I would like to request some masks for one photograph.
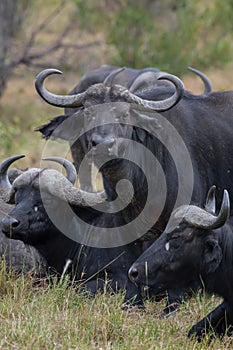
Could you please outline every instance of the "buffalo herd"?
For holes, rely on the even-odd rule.
[[[210,329],[219,335],[232,334],[233,320],[233,245],[232,212],[230,204],[233,200],[233,155],[231,151],[233,142],[233,91],[213,92],[208,78],[196,69],[189,68],[203,80],[204,90],[201,94],[194,94],[186,90],[178,77],[155,68],[136,69],[104,65],[85,74],[75,88],[67,95],[56,95],[45,88],[44,82],[48,76],[62,73],[55,69],[45,69],[37,75],[35,85],[37,92],[48,104],[64,108],[64,114],[55,117],[37,129],[47,141],[59,139],[67,141],[71,152],[72,162],[59,154],[50,154],[41,160],[61,167],[61,171],[48,167],[32,168],[22,171],[10,168],[13,163],[20,160],[25,155],[15,155],[2,161],[0,165],[0,255],[5,258],[7,268],[22,273],[30,272],[36,276],[56,275],[62,277],[66,274],[77,283],[78,290],[90,294],[107,289],[111,291],[126,290],[123,308],[136,306],[143,309],[145,297],[167,296],[167,304],[163,314],[168,314],[177,308],[180,302],[188,295],[203,288],[210,293],[215,293],[223,298],[223,302],[205,317],[191,328],[188,335],[201,340]],[[93,175],[98,170],[102,183],[93,183]]]

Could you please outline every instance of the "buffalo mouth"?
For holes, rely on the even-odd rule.
[[[116,143],[111,146],[110,146],[106,143],[104,142],[96,146],[91,147],[91,148],[88,153],[88,158],[98,158],[104,162],[105,161],[107,161],[113,158],[117,158],[119,157],[118,146]]]
[[[164,285],[160,284],[161,285],[155,284],[141,284],[139,286],[141,294],[142,297],[146,299],[149,298],[149,299],[154,298],[155,298],[156,301],[159,301],[166,297],[167,293],[166,295],[167,288]]]
[[[149,300],[151,292],[151,291],[149,286],[147,285],[141,285],[140,288],[140,292],[143,299],[147,299],[148,298]]]
[[[24,243],[28,243],[28,233],[24,232],[26,233],[18,232],[14,232],[16,231],[12,229],[8,230],[2,229],[3,234],[8,238],[12,239],[17,240],[23,241]]]
[[[12,217],[6,217],[2,219],[1,224],[1,228],[4,235],[9,238],[12,239],[20,240],[25,242],[28,240],[29,232],[29,228],[24,225],[14,218]]]
[[[124,157],[126,150],[128,150],[130,142],[130,139],[126,138],[122,136],[118,136],[110,139],[114,141],[104,141],[98,144],[93,145],[90,141],[88,148],[87,158],[100,158],[103,162],[111,159],[115,159]]]

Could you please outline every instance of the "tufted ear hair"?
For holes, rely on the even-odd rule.
[[[205,273],[210,274],[208,273],[213,273],[219,266],[222,260],[222,249],[217,240],[215,239],[210,238],[205,241],[204,255],[204,259],[203,264],[205,269]]]
[[[46,140],[50,139],[54,140],[55,139],[61,139],[67,141],[74,141],[78,139],[80,135],[80,133],[82,122],[80,119],[80,115],[84,115],[83,114],[80,107],[79,112],[77,109],[74,114],[69,114],[58,116],[53,118],[46,124],[40,126],[35,129],[35,131],[37,131],[41,132],[43,138],[47,139]]]

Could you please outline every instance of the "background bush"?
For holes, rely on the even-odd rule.
[[[107,43],[115,48],[112,57],[112,63],[119,65],[141,68],[147,66],[156,66],[163,70],[169,71],[178,74],[184,73],[189,65],[202,69],[222,66],[231,60],[233,52],[232,35],[233,23],[232,19],[233,11],[233,0],[215,0],[209,1],[195,0],[156,0],[118,0],[111,4],[106,0],[97,2],[93,0],[74,0],[80,12],[80,19],[84,27],[102,31]]]

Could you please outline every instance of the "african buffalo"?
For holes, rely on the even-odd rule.
[[[174,76],[162,73],[156,73],[157,79],[169,81],[173,86],[157,86],[153,85],[141,90],[132,92],[119,85],[95,84],[83,92],[67,96],[61,96],[50,93],[44,87],[44,81],[49,75],[61,72],[50,69],[41,72],[36,79],[36,87],[38,92],[46,102],[56,106],[73,109],[75,113],[66,118],[56,127],[51,135],[65,139],[69,139],[70,143],[81,142],[100,171],[103,177],[103,184],[108,200],[115,201],[118,197],[118,184],[123,179],[131,183],[133,194],[124,209],[114,212],[113,219],[113,227],[119,226],[119,222],[127,237],[155,240],[164,230],[169,220],[172,210],[183,204],[203,203],[207,191],[213,183],[217,183],[217,205],[220,205],[220,193],[226,188],[229,192],[231,200],[233,200],[233,178],[231,173],[233,168],[233,156],[231,151],[233,140],[233,111],[232,107],[233,91],[214,92],[198,95],[194,95],[184,89],[182,81]],[[181,291],[177,290],[175,294],[175,300],[179,298]],[[131,192],[129,187],[121,192]],[[47,130],[54,125],[52,121]]]
[[[44,100],[53,105],[73,109],[79,111],[64,120],[54,131],[56,137],[69,137],[72,143],[79,138],[88,150],[95,164],[99,167],[103,177],[104,188],[109,200],[113,200],[117,197],[116,186],[120,179],[128,179],[131,183],[134,190],[134,196],[125,213],[123,221],[127,222],[144,208],[148,195],[148,174],[145,175],[144,167],[151,173],[154,195],[151,215],[164,204],[164,208],[160,216],[158,212],[154,214],[154,222],[147,226],[155,237],[163,231],[167,223],[173,208],[182,204],[193,203],[202,203],[209,187],[214,183],[218,183],[218,194],[226,187],[232,197],[232,190],[233,180],[231,173],[233,166],[233,157],[230,152],[233,139],[233,111],[231,107],[233,91],[216,92],[200,95],[194,95],[184,90],[182,82],[176,77],[161,73],[159,80],[171,81],[173,87],[166,86],[160,87],[153,86],[134,94],[122,86],[116,85],[106,86],[102,84],[93,85],[83,92],[68,96],[58,96],[47,91],[42,83],[50,74],[61,73],[56,70],[50,69],[41,72],[36,78],[36,88]],[[153,166],[151,157],[148,162],[144,152],[135,151],[135,144],[143,145],[144,149],[148,149],[157,161],[157,165]],[[161,199],[163,195],[161,189],[166,187],[167,195],[163,204]],[[182,192],[178,204],[177,199],[179,188]],[[82,133],[83,129],[87,130],[83,139]],[[158,163],[162,169],[163,178]]]
[[[2,230],[2,225],[0,225],[0,256],[1,260],[5,262],[6,271],[11,271],[18,274],[24,273],[29,273],[36,277],[45,277],[48,272],[48,268],[47,263],[44,257],[33,247],[27,244],[26,244],[19,240],[12,240],[6,237]]]
[[[146,68],[141,70],[107,65],[103,65],[99,68],[88,72],[81,78],[79,83],[71,90],[70,94],[76,94],[84,91],[91,86],[98,83],[103,83],[107,85],[118,84],[134,90],[139,88],[143,83],[145,88],[145,82],[139,78],[146,75],[148,85],[152,84],[155,80],[155,74],[160,70],[156,68]],[[50,137],[55,127],[66,118],[73,114],[75,109],[65,108],[65,115],[54,118],[51,122],[35,129],[42,132],[43,136],[47,139]],[[79,166],[87,151],[87,150],[82,141],[78,140],[71,144],[71,151],[75,166],[78,171]],[[80,187],[85,190],[92,191],[91,170],[91,163],[87,162],[85,172],[80,173],[79,176]],[[208,91],[211,87],[204,75],[202,78],[205,85],[205,89]],[[65,137],[70,142],[69,138]]]
[[[166,80],[158,80],[158,77],[161,73],[159,69],[155,68],[134,69],[130,68],[122,68],[114,66],[104,65],[99,68],[88,72],[82,77],[80,81],[70,93],[70,95],[77,94],[86,91],[91,86],[102,82],[105,86],[120,85],[125,87],[135,93],[150,86],[154,86],[169,84]],[[49,139],[58,137],[70,141],[71,151],[75,166],[78,172],[80,164],[88,150],[87,144],[89,140],[81,140],[86,137],[80,138],[74,142],[70,140],[70,134],[64,130],[57,135],[55,129],[65,120],[71,116],[81,108],[73,108],[65,107],[65,116],[59,116],[54,118],[48,123],[37,128],[36,130],[41,132],[44,138]],[[79,177],[80,187],[86,190],[92,191],[91,174],[91,163],[87,161],[85,171],[79,172]],[[187,68],[200,77],[204,84],[204,94],[208,94],[212,91],[212,87],[208,78],[200,71],[191,67]]]
[[[0,255],[1,259],[5,262],[7,271],[12,271],[16,273],[30,273],[37,277],[41,277],[46,276],[48,267],[46,262],[43,256],[33,247],[22,242],[18,240],[12,240],[6,237],[2,230],[2,226],[0,223]],[[13,205],[8,204],[0,199],[0,221],[13,210]],[[21,170],[15,168],[9,170],[8,175],[10,182],[13,182],[15,178],[22,174]],[[0,169],[0,173],[2,172]]]
[[[16,156],[5,160],[0,166],[0,192],[5,201],[16,202],[13,210],[2,221],[3,232],[10,238],[19,240],[36,248],[41,255],[46,259],[50,270],[62,275],[67,267],[67,262],[72,264],[69,268],[72,278],[81,283],[86,290],[92,293],[106,288],[106,278],[109,282],[107,286],[115,290],[126,288],[126,301],[133,299],[133,304],[142,305],[139,290],[128,280],[127,271],[130,266],[142,252],[141,243],[136,241],[127,245],[111,248],[99,248],[88,246],[89,230],[95,225],[99,231],[102,225],[106,227],[111,226],[111,213],[101,213],[93,208],[106,200],[103,192],[89,193],[75,187],[76,173],[75,168],[69,161],[59,158],[50,158],[53,160],[64,165],[67,172],[67,179],[55,169],[43,169],[33,168],[26,171],[14,180],[13,185],[9,183],[6,171],[11,164],[22,156]],[[80,222],[76,220],[77,216],[81,218]],[[99,237],[96,237],[97,246]]]
[[[129,161],[122,159],[114,159],[122,156],[117,151],[125,148],[124,141],[121,144],[115,145],[115,135],[111,146],[111,135],[109,138],[104,136],[105,132],[109,130],[109,124],[91,130],[85,134],[85,140],[88,140],[85,146],[87,149],[89,144],[93,145],[93,150],[98,152],[93,157],[94,162],[98,165],[98,161],[102,162],[103,156],[106,152],[111,155],[102,166],[101,171],[103,178],[104,187],[108,200],[113,203],[113,209],[110,221],[112,232],[116,227],[120,237],[120,242],[116,245],[126,244],[140,238],[143,234],[143,240],[149,240],[154,239],[161,229],[158,225],[154,226],[156,221],[155,216],[159,216],[161,204],[160,198],[163,194],[156,196],[150,196],[150,202],[143,213],[142,211],[147,202],[148,184],[148,175],[150,178],[149,185],[153,184],[153,178],[156,179],[156,172],[153,172],[153,162],[147,160],[142,152],[135,154],[139,159],[139,164],[135,164],[132,159],[129,172]],[[163,73],[161,77],[164,81],[168,81],[174,85],[176,89],[172,87],[169,91],[172,96],[167,96],[160,101],[152,101],[141,98],[122,87],[118,85],[113,85],[109,87],[103,84],[97,84],[90,87],[87,91],[80,94],[69,96],[70,102],[68,105],[65,96],[60,103],[70,107],[80,106],[82,98],[87,110],[83,109],[82,105],[79,107],[80,111],[76,113],[86,114],[94,108],[100,106],[100,117],[109,116],[102,108],[113,111],[111,118],[115,119],[123,117],[127,123],[132,114],[130,110],[131,104],[127,103],[131,101],[133,107],[139,103],[139,108],[135,114],[136,120],[141,112],[141,107],[147,109],[166,110],[170,108],[179,101],[183,94],[183,84],[177,77]],[[153,152],[153,147],[156,146],[152,137],[147,137],[143,129],[139,127],[131,127],[130,119],[128,124],[117,124],[112,126],[110,130],[118,132],[119,137],[125,136],[126,138],[141,142],[149,149]],[[55,70],[45,70],[37,78],[36,83],[37,89],[43,97],[46,93],[46,100],[52,99],[57,100],[57,96],[47,92],[42,84],[47,75],[53,74]],[[72,116],[66,120],[68,126],[61,125],[60,131],[67,134],[73,140],[71,131],[75,133],[76,138],[80,122],[79,118]],[[129,179],[133,186],[133,194],[127,184],[121,191],[130,197],[128,201],[116,200],[119,198],[118,183],[124,178]],[[164,185],[163,181],[158,178],[157,185],[162,188]],[[111,109],[111,102],[117,101],[115,110]],[[146,173],[146,177],[141,162],[145,161]],[[91,120],[88,118],[85,122],[91,125]],[[126,145],[127,149],[132,153],[132,148]],[[81,101],[74,101],[77,96]],[[98,133],[100,133],[100,142],[98,139]],[[69,122],[77,124],[71,126]],[[100,146],[100,152],[96,146]],[[99,132],[103,130],[103,135]],[[133,221],[133,227],[130,226]],[[147,118],[143,118],[145,122]]]
[[[155,293],[161,292],[168,289],[173,289],[175,286],[181,290],[186,290],[191,287],[196,287],[197,281],[199,281],[199,286],[204,286],[205,290],[210,293],[215,293],[223,297],[224,301],[214,310],[202,320],[192,327],[189,332],[189,336],[195,334],[199,340],[211,329],[220,335],[225,334],[229,326],[233,327],[233,263],[232,259],[233,247],[233,225],[232,216],[227,223],[230,212],[230,204],[228,192],[225,189],[220,210],[216,216],[215,189],[215,185],[209,190],[208,199],[204,208],[192,205],[185,205],[180,207],[173,211],[170,222],[163,233],[137,260],[131,267],[129,271],[129,276],[132,281],[138,285],[148,287],[153,289]]]

